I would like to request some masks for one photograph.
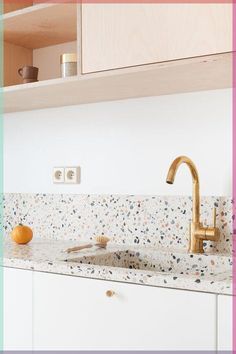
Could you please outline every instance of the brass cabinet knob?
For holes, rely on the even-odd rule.
[[[115,292],[111,290],[107,290],[106,292],[106,296],[109,297],[113,297],[115,294]]]

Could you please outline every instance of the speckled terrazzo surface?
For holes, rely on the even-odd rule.
[[[109,245],[106,250],[97,250],[96,247],[74,253],[68,255],[65,250],[78,244],[78,242],[57,240],[35,239],[29,244],[24,246],[18,245],[12,242],[9,239],[4,241],[4,251],[3,266],[60,274],[116,281],[146,285],[189,290],[221,294],[232,294],[232,257],[226,255],[214,254],[208,254],[194,255],[178,250],[157,249],[153,248],[137,246]]]
[[[201,220],[206,225],[212,225],[212,208],[216,206],[217,214],[217,225],[220,230],[220,242],[205,242],[204,247],[206,254],[200,255],[192,255],[187,253],[188,245],[188,229],[191,218],[192,201],[190,197],[99,195],[33,194],[5,194],[4,199],[4,256],[3,265],[5,266],[77,276],[118,281],[148,285],[224,294],[232,294],[232,202],[230,198],[224,197],[202,197],[201,202]],[[90,242],[96,235],[107,235],[111,241],[107,250],[97,250],[91,249],[68,256],[63,250],[69,247]],[[25,246],[20,246],[10,242],[9,235],[13,227],[21,222],[32,227],[34,234],[33,242]]]
[[[190,197],[160,196],[94,195],[38,194],[6,194],[4,198],[4,229],[7,236],[15,225],[21,222],[31,226],[36,237],[49,239],[72,240],[92,240],[94,236],[104,234],[109,236],[112,243],[123,245],[136,245],[154,247],[169,247],[184,250],[188,248],[188,231],[191,215],[192,201]],[[206,242],[204,248],[206,252],[211,251],[230,254],[232,249],[232,200],[227,197],[202,197],[201,202],[201,220],[206,225],[212,225],[212,209],[215,205],[217,212],[217,225],[220,229],[221,236],[219,242]]]

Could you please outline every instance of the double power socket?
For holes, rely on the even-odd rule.
[[[56,184],[79,184],[81,178],[80,167],[76,166],[78,167],[54,167],[53,170],[53,183]]]

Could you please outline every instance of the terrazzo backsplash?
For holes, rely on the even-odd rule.
[[[9,234],[14,226],[21,223],[31,226],[34,232],[34,237],[49,239],[78,240],[93,240],[96,235],[106,235],[110,238],[112,243],[121,244],[171,248],[176,249],[186,249],[188,245],[189,225],[191,218],[192,198],[185,196],[166,196],[110,195],[48,194],[5,194],[4,199],[4,221],[5,237],[9,237]],[[217,225],[221,231],[220,241],[216,243],[206,242],[204,250],[223,253],[231,253],[232,247],[232,200],[228,197],[201,197],[201,219],[203,223],[210,226],[213,222],[213,206],[217,208]]]

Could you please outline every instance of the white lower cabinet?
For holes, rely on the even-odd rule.
[[[33,297],[32,288],[32,272],[30,271],[8,268],[4,268],[3,271],[4,280],[3,285],[3,339],[4,351],[11,350],[32,350],[32,301]]]
[[[74,277],[40,273],[34,273],[34,299],[33,334],[34,350],[115,350],[130,349],[139,350],[216,350],[216,295],[144,286]],[[114,291],[114,296],[110,297],[106,295],[107,290]]]
[[[219,295],[218,298],[218,350],[221,351],[231,351],[233,346],[233,297],[231,296],[223,295]]]
[[[218,295],[130,284],[43,273],[8,268],[4,268],[4,350],[132,350],[217,350],[232,350],[232,296]],[[109,290],[115,294],[110,297],[105,293]]]

